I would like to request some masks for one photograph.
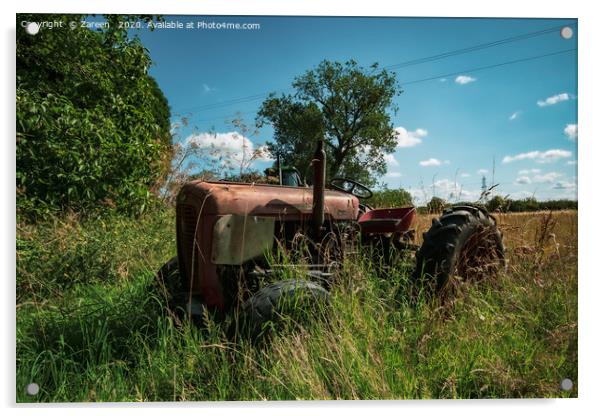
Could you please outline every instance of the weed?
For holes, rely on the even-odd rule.
[[[269,343],[254,345],[243,339],[233,343],[226,335],[225,325],[209,318],[202,328],[184,321],[178,325],[165,310],[166,298],[157,287],[154,273],[176,253],[173,212],[155,212],[136,220],[123,217],[84,220],[65,218],[33,226],[20,225],[17,231],[17,402],[239,400],[468,398],[546,397],[577,396],[577,212],[565,212],[497,215],[506,246],[508,268],[493,282],[476,282],[465,287],[460,298],[445,311],[423,298],[408,299],[411,258],[388,266],[374,253],[362,251],[346,258],[332,288],[327,319],[304,322],[290,322],[291,327],[274,334]],[[572,392],[560,392],[558,385],[566,377],[576,383]],[[24,387],[34,381],[42,388],[37,396],[27,396]],[[418,216],[418,237],[430,224],[429,216]],[[285,264],[292,260],[283,254],[274,260]],[[285,278],[295,278],[295,268],[289,268]]]

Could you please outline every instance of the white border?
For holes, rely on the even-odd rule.
[[[231,0],[177,1],[152,0],[124,2],[115,0],[76,2],[64,0],[49,2],[25,0],[16,5],[2,3],[2,77],[4,96],[1,102],[1,125],[5,134],[1,141],[2,175],[0,192],[3,215],[2,264],[5,268],[2,293],[5,336],[0,344],[4,363],[0,387],[3,406],[13,407],[9,412],[14,412],[15,389],[14,380],[15,363],[14,358],[15,321],[14,308],[14,258],[15,242],[14,204],[15,58],[15,12],[64,13],[122,13],[248,15],[421,16],[464,17],[559,17],[579,19],[579,122],[580,142],[578,155],[579,179],[579,399],[565,400],[440,401],[379,402],[229,403],[201,403],[180,405],[160,404],[142,404],[124,409],[122,405],[87,405],[85,411],[90,414],[125,413],[164,414],[169,406],[171,411],[198,414],[205,411],[215,414],[232,413],[250,415],[280,414],[305,415],[309,412],[348,412],[360,415],[372,410],[385,413],[417,412],[455,414],[503,414],[526,411],[565,415],[570,412],[590,413],[592,409],[600,407],[598,401],[600,381],[600,333],[601,273],[598,264],[601,230],[599,195],[600,142],[602,135],[599,120],[600,83],[598,78],[602,71],[599,58],[600,16],[589,2],[549,0],[535,4],[520,0],[506,0],[494,3],[481,1],[439,1],[425,0],[397,3],[375,0],[352,3],[348,1],[277,0]],[[37,408],[19,408],[27,413],[37,410],[53,414],[81,414],[80,404]]]

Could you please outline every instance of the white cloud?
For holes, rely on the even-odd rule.
[[[440,196],[447,200],[473,200],[478,198],[480,194],[480,191],[470,191],[463,188],[462,184],[448,179],[441,179],[433,183],[435,193]],[[430,190],[433,190],[432,186]]]
[[[254,160],[267,161],[273,160],[265,145],[260,146],[255,150],[254,143],[248,138],[235,131],[223,133],[211,133],[205,132],[188,136],[185,141],[187,143],[196,145],[199,149],[203,149],[207,150],[210,156],[217,159],[220,158],[231,161],[235,163],[247,162],[253,158]]]
[[[394,178],[400,177],[403,175],[399,172],[388,172],[386,175],[386,176]]]
[[[399,164],[399,163],[395,158],[393,154],[384,154],[384,156],[383,156],[386,163],[391,166],[398,166]]]
[[[408,147],[413,147],[421,143],[423,138],[428,135],[428,131],[424,129],[420,128],[413,131],[409,131],[402,127],[395,128],[397,139],[397,147],[405,148]]]
[[[567,124],[564,130],[564,134],[571,140],[575,141],[578,137],[578,128],[577,124]]]
[[[480,169],[476,172],[480,175],[484,175],[488,173],[488,170],[484,169]]]
[[[573,160],[569,161],[565,164],[570,165],[576,165],[577,163],[577,161],[576,160]]]
[[[471,190],[473,191],[465,190],[461,190],[458,200],[459,199],[466,201],[471,201],[475,202],[478,201],[483,191],[479,190]]]
[[[518,173],[518,175],[528,175],[534,173],[532,174],[537,174],[541,172],[541,169],[527,169],[523,170],[520,170]]]
[[[471,177],[470,176],[470,174],[466,173],[462,173],[460,176],[460,177],[465,178]]]
[[[512,156],[508,155],[503,158],[502,163],[509,163],[520,160],[534,160],[538,163],[549,163],[557,161],[559,159],[564,158],[571,157],[572,152],[566,150],[558,149],[551,149],[546,151],[534,151],[522,153]]]
[[[358,156],[361,162],[365,164],[371,161],[372,158],[371,153],[373,150],[372,146],[368,145],[361,145],[358,149]],[[399,162],[395,158],[394,154],[390,153],[382,153],[383,159],[388,166],[388,167],[392,167],[399,166]]]
[[[460,184],[454,181],[452,181],[448,179],[442,179],[434,182],[434,185],[436,189],[448,192],[455,190],[457,190],[460,188]]]
[[[512,113],[510,117],[509,118],[510,121],[514,120],[522,113],[519,111],[515,111],[517,112]]]
[[[428,158],[430,159],[424,160],[419,162],[420,166],[426,167],[431,166],[439,166],[443,163],[441,161],[435,158]]]
[[[415,201],[423,201],[424,199],[424,203],[428,202],[428,195],[425,189],[417,188],[411,188],[411,187],[406,190],[412,195],[412,199]]]
[[[536,104],[540,107],[544,107],[557,104],[557,103],[569,100],[570,98],[569,94],[565,92],[565,93],[558,94],[547,98],[544,100],[538,100]]]
[[[205,93],[209,93],[215,91],[215,88],[213,88],[208,85],[203,83],[202,86],[203,92]]]
[[[531,179],[527,176],[520,176],[516,179],[516,183],[521,184],[529,184],[531,183]]]
[[[572,190],[576,188],[576,184],[575,182],[563,181],[557,181],[553,187],[553,189],[560,190]]]
[[[426,204],[435,195],[444,198],[450,202],[465,201],[476,201],[479,197],[482,191],[478,190],[471,190],[463,189],[462,184],[446,179],[437,181],[431,186],[420,188],[407,188],[407,191],[411,194],[414,201],[417,205]]]
[[[550,172],[545,174],[539,175],[535,175],[533,178],[533,182],[538,183],[551,183],[553,182],[560,177],[563,176],[561,173],[555,172]]]
[[[275,160],[272,156],[269,150],[267,145],[260,145],[255,152],[256,157],[255,158],[256,160],[265,161],[270,162],[268,161],[273,161]]]
[[[530,191],[523,190],[510,193],[509,196],[510,199],[518,200],[527,198],[528,197],[533,197],[534,193]]]
[[[516,183],[520,184],[543,183],[553,183],[563,176],[563,174],[556,172],[550,172],[543,174],[539,174],[541,171],[538,169],[532,169],[530,170],[522,170],[518,172],[520,176],[516,179]],[[533,176],[527,176],[532,173],[536,174]]]
[[[465,75],[460,75],[456,77],[455,81],[457,84],[464,85],[473,82],[477,80],[476,78]]]

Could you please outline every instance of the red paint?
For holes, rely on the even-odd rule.
[[[363,214],[358,220],[363,233],[384,233],[395,232],[402,233],[409,230],[416,216],[416,209],[413,207],[407,207],[403,208],[375,209]]]
[[[177,233],[178,255],[182,269],[189,280],[192,293],[200,295],[207,306],[211,309],[223,310],[226,303],[218,277],[216,265],[211,262],[211,246],[213,238],[213,227],[219,216],[228,214],[277,217],[279,221],[293,221],[310,222],[312,216],[313,188],[278,186],[261,184],[245,184],[229,182],[209,182],[195,181],[184,185],[178,196],[177,203]],[[342,221],[356,220],[359,214],[359,200],[354,196],[338,191],[326,190],[324,197],[324,209],[325,221]],[[197,242],[193,248],[191,241]]]

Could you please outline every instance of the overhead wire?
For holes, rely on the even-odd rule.
[[[490,48],[547,34],[553,33],[566,26],[573,26],[576,24],[566,24],[532,32],[522,34],[468,47],[445,52],[429,56],[389,65],[382,67],[385,69],[398,69],[430,62],[485,49]],[[443,77],[455,75],[460,73],[475,72],[502,66],[525,62],[546,57],[568,52],[577,48],[566,50],[508,61],[482,67],[472,68],[454,72],[449,74],[444,74],[407,82],[401,82],[402,86],[439,79]],[[257,94],[225,100],[220,102],[185,108],[174,111],[178,113],[192,112],[196,113],[213,110],[219,108],[256,101],[268,96],[272,92],[266,92]],[[274,92],[283,92],[292,90],[292,88],[278,89]]]

